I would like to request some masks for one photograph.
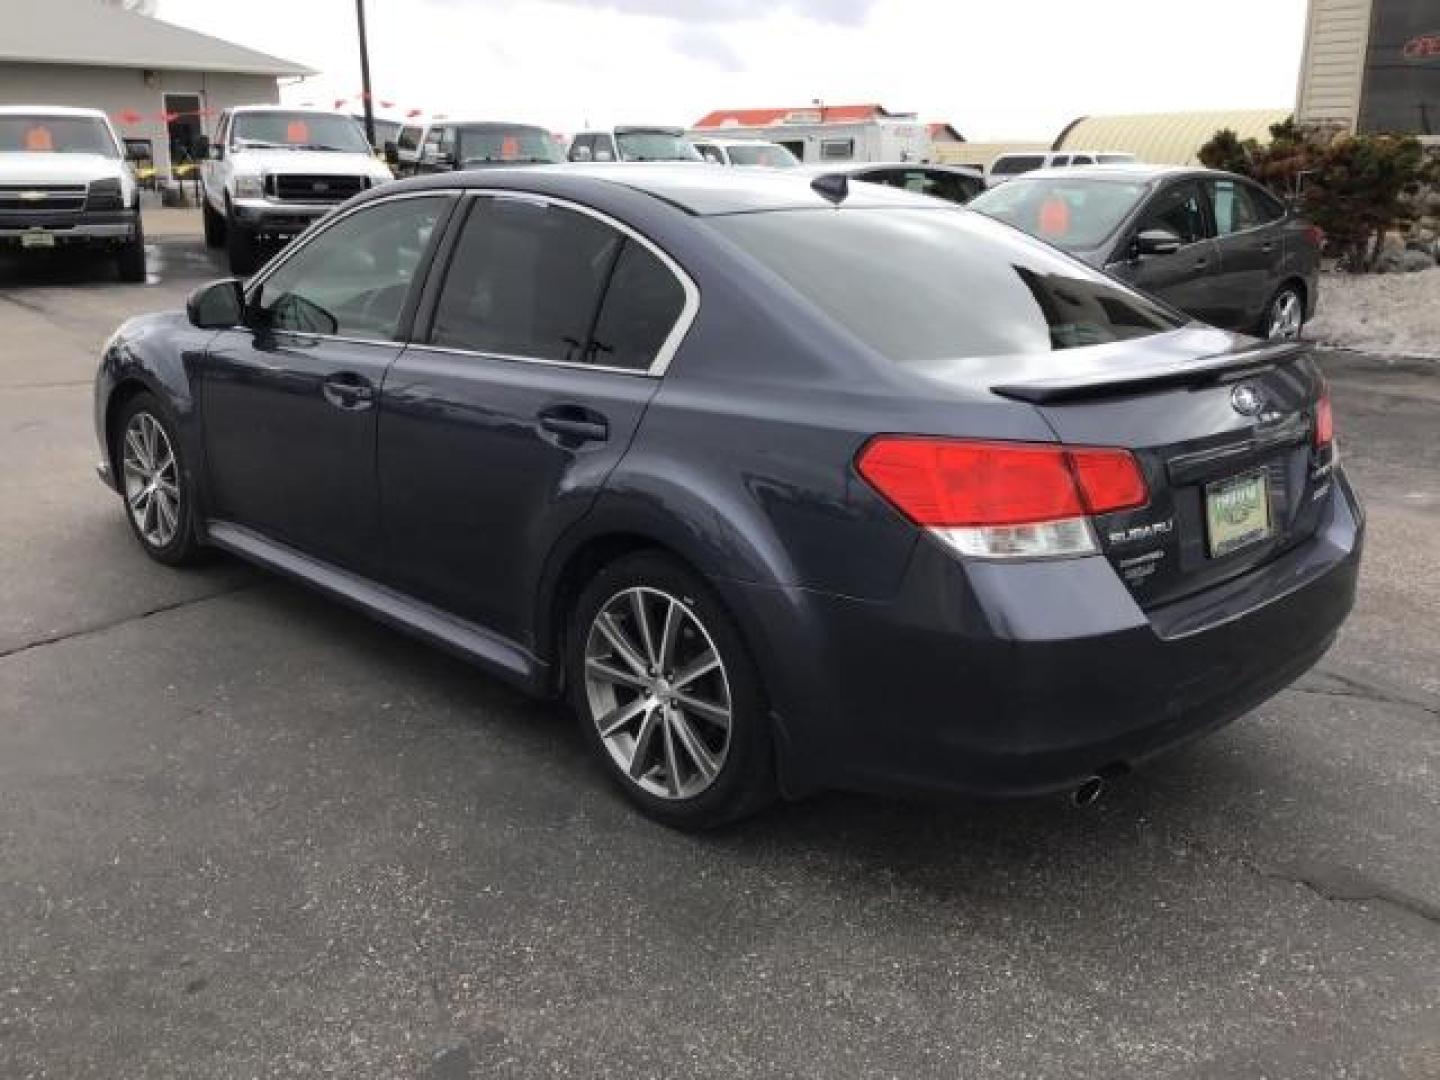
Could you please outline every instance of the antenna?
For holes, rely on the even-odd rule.
[[[848,177],[842,173],[834,173],[818,176],[809,184],[813,190],[833,204],[837,206],[847,198],[849,193]]]

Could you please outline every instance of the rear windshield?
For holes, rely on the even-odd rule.
[[[751,146],[732,145],[729,149],[731,164],[739,166],[760,166],[776,168],[787,168],[797,166],[800,162],[791,152],[781,146],[769,144],[758,144]]]
[[[625,161],[698,161],[702,159],[692,144],[680,134],[657,130],[633,130],[617,132],[617,140],[621,158]]]
[[[1049,247],[979,215],[961,209],[860,208],[848,210],[796,210],[714,217],[710,224],[863,341],[897,363],[918,363],[947,358],[1033,354],[1148,336],[1183,326],[1182,319],[1110,278]]]
[[[114,159],[121,155],[106,125],[100,119],[89,117],[34,115],[0,115],[0,153],[13,152],[92,154]]]
[[[991,170],[991,175],[1013,175],[1035,170],[1045,164],[1045,158],[1041,155],[1025,155],[998,158],[993,164]]]
[[[1136,205],[1148,188],[1144,182],[1022,177],[983,193],[969,204],[971,208],[1068,250],[1083,250],[1097,247],[1110,236]]]
[[[509,164],[548,164],[560,161],[559,152],[550,133],[538,127],[500,124],[475,124],[459,126],[459,157],[461,165],[502,163]]]

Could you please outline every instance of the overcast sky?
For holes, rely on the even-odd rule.
[[[567,133],[589,124],[652,122],[691,124],[710,109],[871,102],[955,124],[968,139],[1053,138],[1064,124],[1081,114],[1220,108],[1289,107],[1294,102],[1305,15],[1304,0],[946,0],[366,0],[375,95],[400,107],[530,121]],[[159,17],[316,68],[322,75],[283,92],[286,101],[329,103],[360,90],[353,0],[159,0]]]

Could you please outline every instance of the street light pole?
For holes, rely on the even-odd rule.
[[[356,0],[356,7],[362,83],[362,98],[364,110],[364,123],[367,140],[372,147],[375,145],[375,133],[373,109],[364,6],[364,0]]]

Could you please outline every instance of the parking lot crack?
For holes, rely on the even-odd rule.
[[[1268,868],[1242,860],[1255,872],[1265,877],[1301,886],[1329,901],[1340,903],[1377,903],[1411,914],[1435,926],[1440,926],[1440,905],[1390,887],[1353,868],[1329,864],[1292,863]]]
[[[1292,688],[1300,693],[1322,696],[1348,698],[1415,709],[1440,719],[1440,704],[1399,690],[1382,687],[1368,680],[1331,671],[1316,673],[1318,681],[1306,680]]]
[[[39,649],[111,630],[155,616],[218,599],[261,585],[264,581],[251,581],[236,584],[201,596],[189,597],[153,607],[121,618],[87,625],[52,635],[47,636],[0,651],[0,662]]]

